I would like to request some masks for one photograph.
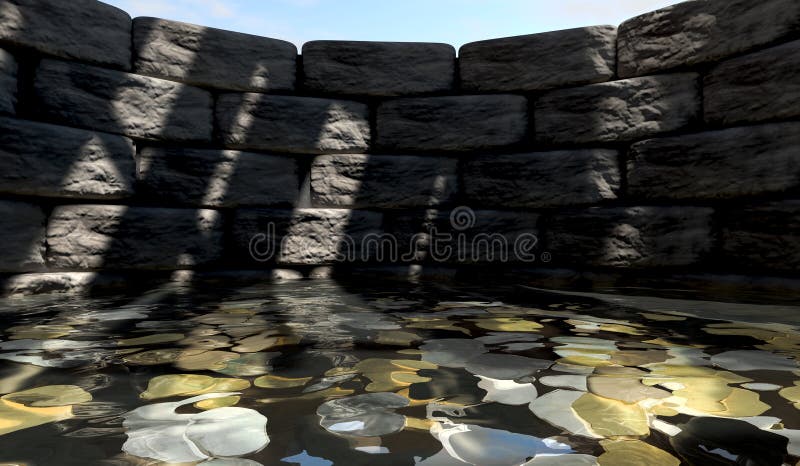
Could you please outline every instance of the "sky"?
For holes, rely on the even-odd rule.
[[[103,0],[128,12],[132,17],[152,16],[287,40],[300,48],[305,41],[317,40],[417,41],[449,43],[457,48],[466,43],[479,40],[603,24],[617,25],[628,18],[676,3],[681,0]]]

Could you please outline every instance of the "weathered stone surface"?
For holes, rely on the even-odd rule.
[[[75,0],[63,1],[41,0],[4,0],[0,12],[0,40],[16,45],[34,48],[47,54],[130,70],[131,18],[127,13],[113,6],[94,0]]]
[[[179,81],[191,84],[224,89],[247,91],[294,91],[297,49],[293,44],[280,40],[156,18],[140,17],[133,20],[133,45],[135,53],[134,69],[137,73]]]
[[[13,114],[15,111],[17,100],[17,63],[14,56],[0,48],[0,113]]]
[[[778,193],[800,187],[800,158],[800,124],[796,123],[775,124],[734,128],[717,131],[643,141],[634,145],[629,153],[628,172],[628,191],[633,196],[649,199],[724,199],[770,193]]]
[[[706,122],[727,126],[738,123],[791,118],[800,116],[800,41],[794,41],[777,47],[724,62],[713,69],[704,79],[704,114]]]
[[[549,92],[537,100],[534,113],[536,141],[552,144],[573,144],[632,140],[684,128],[700,117],[701,109],[698,75],[691,73],[629,79]]]
[[[212,123],[212,99],[209,93],[200,89],[175,82],[82,65],[52,60],[43,60],[37,71],[34,87],[41,113],[47,118],[59,121],[69,125],[125,135],[137,138],[183,141],[207,141],[211,139]]]
[[[291,205],[299,196],[299,181],[296,161],[288,157],[223,150],[202,150],[174,148],[145,147],[140,149],[137,159],[137,178],[143,191],[154,197],[165,201],[197,206],[230,207],[241,205]]]
[[[800,4],[795,0],[695,0],[680,3],[633,18],[620,25],[618,33],[618,74],[623,77],[643,75],[679,67],[690,66],[716,60],[776,41],[781,38],[800,31]]]
[[[222,246],[222,217],[218,211],[206,210],[134,207],[115,205],[68,205],[56,207],[51,214],[47,228],[47,262],[49,266],[62,269],[176,269],[205,264],[220,258]]]
[[[749,206],[730,211],[726,217],[722,230],[722,252],[726,261],[733,265],[743,269],[778,270],[797,271],[800,267],[800,199]]]
[[[91,199],[118,199],[133,195],[135,167],[133,142],[125,137],[21,120],[0,118],[0,192],[22,195]]]
[[[487,92],[534,91],[607,81],[615,75],[616,28],[612,26],[596,26],[474,42],[462,46],[459,53],[460,76],[462,89],[477,92]]]
[[[553,264],[572,264],[580,266],[643,267],[688,266],[702,261],[712,247],[711,215],[714,211],[708,207],[672,207],[591,208],[587,210],[556,214],[550,219],[546,233],[546,249],[552,256]]]
[[[349,207],[353,208],[376,207],[392,208],[433,206],[452,200],[457,193],[458,188],[457,171],[457,160],[453,158],[416,156],[382,155],[327,155],[317,157],[313,162],[311,168],[311,193],[314,204],[320,207]]]
[[[48,293],[83,294],[102,289],[107,291],[113,288],[127,292],[131,292],[132,277],[114,274],[91,272],[47,272],[45,273],[27,273],[10,276],[0,280],[0,294],[12,296],[22,296]],[[144,285],[142,277],[135,277],[135,283]]]
[[[520,154],[481,156],[464,162],[463,180],[465,194],[471,205],[500,206],[515,208],[524,207],[551,207],[595,203],[616,198],[620,184],[619,153],[613,150],[574,150]]]
[[[460,151],[516,145],[524,140],[527,129],[527,101],[524,97],[511,95],[485,95],[481,96],[462,96],[396,99],[382,103],[377,110],[377,143],[380,147],[392,150],[427,151]]]
[[[304,44],[302,50],[305,87],[311,91],[336,94],[382,96],[393,96],[453,91],[455,76],[455,49],[448,44],[430,43],[346,41],[312,41]]]
[[[0,272],[11,272],[34,271],[43,268],[45,248],[45,226],[46,218],[42,209],[38,206],[23,202],[0,200],[0,216],[3,220],[3,227],[0,233]]]
[[[480,210],[474,211],[465,207],[457,207],[451,211],[431,210],[416,212],[406,212],[387,216],[387,231],[396,237],[398,246],[397,256],[400,261],[425,261],[462,264],[477,263],[536,262],[540,244],[538,234],[539,214],[526,212]]]
[[[217,99],[216,113],[223,142],[229,147],[239,149],[256,149],[295,153],[323,153],[362,152],[368,149],[370,142],[369,109],[365,104],[349,101],[303,97],[281,96],[248,93],[244,94],[223,94]]]
[[[307,209],[283,210],[261,209],[243,209],[237,211],[233,226],[234,243],[240,260],[252,264],[274,262],[285,264],[322,264],[340,262],[359,262],[372,258],[375,253],[375,244],[364,239],[373,236],[377,239],[381,233],[382,215],[374,212],[340,209]]]

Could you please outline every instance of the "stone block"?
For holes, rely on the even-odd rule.
[[[359,262],[372,259],[375,254],[376,243],[367,240],[371,237],[379,239],[382,232],[382,214],[373,212],[342,209],[305,209],[285,210],[263,209],[237,209],[233,225],[233,239],[236,254],[240,261],[248,264],[271,263],[302,265],[315,265],[332,263]]]
[[[767,125],[744,127],[643,141],[632,146],[628,159],[628,191],[630,195],[644,199],[727,199],[773,193],[779,193],[800,187],[800,158],[800,123],[780,123]]]
[[[41,207],[29,203],[16,201],[0,200],[0,216],[3,220],[3,226],[0,243],[0,272],[14,272],[35,271],[43,269],[44,265],[46,216]]]
[[[540,244],[538,225],[540,216],[535,213],[510,211],[474,210],[461,206],[450,211],[436,210],[397,213],[393,215],[387,214],[386,230],[397,239],[397,257],[403,262],[415,262],[422,261],[452,264],[527,262],[531,263],[537,261]]]
[[[170,81],[88,66],[51,60],[43,60],[37,71],[34,87],[40,113],[46,118],[69,125],[124,135],[135,138],[182,141],[210,141],[212,129],[212,97],[209,93],[201,89]]]
[[[711,224],[713,209],[701,207],[647,207],[591,208],[586,210],[560,213],[550,218],[546,232],[545,247],[552,257],[552,265],[568,264],[583,267],[624,267],[635,268],[658,267],[680,267],[694,265],[704,260],[712,248],[713,240]]]
[[[450,92],[454,89],[455,71],[455,49],[447,44],[410,42],[325,41],[312,41],[304,44],[302,51],[305,88],[314,92],[349,95],[390,96]]]
[[[297,163],[289,157],[224,150],[206,150],[175,148],[145,147],[140,149],[137,159],[137,178],[143,191],[154,198],[164,201],[196,206],[221,207],[235,207],[241,205],[292,205],[299,196],[299,185]]]
[[[49,266],[58,269],[126,269],[167,270],[189,268],[206,264],[217,260],[221,257],[223,220],[219,212],[210,210],[134,207],[118,205],[66,205],[56,207],[50,217],[47,228],[47,262]]]
[[[790,200],[757,205],[753,205],[732,209],[726,216],[722,230],[722,249],[723,259],[733,267],[749,271],[753,269],[774,271],[778,270],[796,272],[800,267],[800,200]]]
[[[800,40],[724,62],[715,67],[704,79],[704,117],[708,123],[726,126],[741,123],[793,118],[800,116]]]
[[[248,93],[244,94],[223,94],[217,99],[216,113],[223,142],[228,147],[238,149],[253,149],[306,154],[338,153],[347,152],[355,153],[367,151],[370,144],[369,110],[367,105],[358,102],[305,97],[281,96]]]
[[[595,26],[473,42],[462,46],[459,53],[461,88],[469,92],[532,92],[561,87],[568,87],[606,81],[614,76],[616,65],[616,28],[612,26]]]
[[[579,144],[595,142],[608,142],[634,140],[661,133],[684,129],[698,119],[701,112],[701,102],[699,90],[698,74],[689,73],[637,78],[554,91],[543,95],[535,104],[534,116],[536,141],[548,144]]]
[[[457,96],[397,99],[381,103],[377,110],[377,144],[383,149],[401,151],[464,151],[517,145],[525,140],[527,129],[527,101],[524,97],[511,95],[474,95],[470,96]]]
[[[0,13],[0,41],[31,48],[50,55],[130,70],[131,52],[131,18],[127,13],[113,6],[94,0],[71,0],[67,1],[39,0],[4,0]]]
[[[630,19],[618,27],[618,74],[622,77],[639,76],[676,68],[692,66],[717,60],[777,41],[800,31],[800,3],[795,0],[694,0],[680,3]]]
[[[388,155],[343,155],[321,155],[313,161],[311,168],[311,189],[312,201],[316,207],[385,208],[421,207],[437,205],[451,201],[457,193],[458,188],[457,169],[457,160],[453,158],[416,156]]]
[[[499,206],[514,208],[537,208],[589,204],[615,199],[620,186],[619,155],[616,150],[599,150],[595,149],[502,155],[481,156],[465,161],[463,167],[463,181],[464,191],[470,205]]]
[[[0,50],[0,114],[11,114],[15,113],[17,102],[17,63],[13,55],[1,49]]]
[[[134,195],[135,164],[133,143],[130,139],[120,136],[22,120],[0,118],[0,192],[21,195],[67,198],[94,199],[117,199]]]
[[[156,18],[140,17],[133,20],[133,46],[135,54],[134,69],[136,73],[183,82],[189,84],[223,89],[260,92],[294,91],[297,50],[293,44],[280,40]]]

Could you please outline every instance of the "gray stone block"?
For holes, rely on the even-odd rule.
[[[236,212],[233,228],[233,237],[237,255],[241,261],[251,264],[276,262],[281,264],[310,265],[347,262],[361,262],[373,258],[375,254],[375,243],[366,240],[370,237],[378,238],[382,231],[382,214],[373,212],[342,209],[307,209],[283,210],[261,209],[241,209]]]
[[[127,13],[113,6],[94,0],[74,0],[64,1],[42,0],[4,0],[0,12],[0,40],[19,46],[30,47],[50,55],[104,65],[109,65],[124,69],[130,69],[131,19]]]
[[[458,188],[457,171],[457,160],[453,158],[416,156],[384,155],[327,155],[317,157],[313,162],[311,168],[311,194],[314,205],[320,207],[349,207],[354,208],[375,207],[392,208],[433,206],[451,201],[457,193]]]
[[[45,117],[68,125],[121,134],[135,138],[183,141],[210,141],[212,128],[212,99],[210,94],[203,90],[175,82],[82,65],[44,59],[37,71],[34,86],[41,114]]]
[[[556,214],[550,219],[546,232],[545,248],[552,255],[552,264],[559,265],[627,267],[632,268],[686,266],[696,264],[705,259],[713,244],[711,221],[713,210],[708,207],[671,207],[592,208],[587,210]]]
[[[461,88],[471,92],[506,92],[521,91],[528,92],[607,81],[614,76],[616,65],[616,28],[612,26],[596,26],[474,42],[462,46],[459,53]]]
[[[98,199],[118,199],[133,195],[135,170],[134,149],[133,142],[125,137],[21,120],[0,118],[0,192],[13,194],[65,198]]]
[[[510,211],[474,210],[464,207],[457,207],[451,211],[443,210],[431,210],[399,213],[394,215],[387,214],[387,233],[391,233],[397,239],[399,260],[406,262],[417,262],[422,261],[453,264],[525,262],[536,262],[540,245],[538,225],[540,216],[535,213]]]
[[[485,95],[481,96],[458,96],[396,99],[380,104],[377,110],[377,145],[388,150],[429,151],[464,151],[509,146],[524,142],[527,130],[527,101],[524,97],[511,95]]]
[[[513,208],[530,207],[534,208],[589,204],[617,198],[620,183],[619,154],[613,150],[575,150],[520,154],[481,156],[465,161],[463,167],[463,182],[465,194],[470,205],[501,206]]]
[[[578,144],[594,142],[607,142],[633,140],[684,128],[700,117],[701,101],[699,91],[698,75],[690,73],[637,78],[554,91],[546,94],[536,101],[534,113],[536,141],[548,144]]]
[[[23,202],[0,200],[0,216],[3,220],[3,226],[0,243],[0,272],[13,272],[36,271],[43,269],[44,265],[46,215],[39,206]]]
[[[455,76],[455,49],[447,44],[408,42],[325,41],[324,41],[312,41],[304,44],[302,51],[305,88],[312,91],[325,93],[351,95],[392,96],[446,92],[453,91]]]
[[[724,62],[713,69],[704,79],[704,114],[706,122],[727,126],[740,123],[792,118],[800,116],[800,40]]]
[[[772,193],[779,193],[800,187],[800,158],[800,123],[782,123],[776,124],[735,128],[717,131],[643,141],[634,145],[629,153],[628,174],[628,190],[630,195],[645,199],[726,199]]]
[[[694,0],[680,3],[632,18],[620,25],[618,32],[618,74],[622,77],[639,76],[676,68],[696,65],[713,61],[771,43],[800,31],[800,3],[795,0]]]
[[[367,105],[358,102],[304,97],[280,96],[248,93],[244,94],[223,94],[217,99],[216,113],[222,139],[226,146],[237,149],[255,149],[294,153],[319,154],[323,153],[364,152],[369,148],[370,140],[369,110]]]
[[[184,268],[206,264],[220,258],[222,250],[222,216],[218,211],[208,210],[132,207],[117,205],[66,205],[55,208],[49,219],[47,229],[47,264],[56,269],[125,269],[167,270]]]
[[[747,270],[755,269],[772,271],[779,270],[796,272],[800,267],[800,199],[757,205],[753,205],[735,209],[728,213],[722,229],[722,252],[724,260],[735,267]]]
[[[17,63],[13,55],[1,49],[0,50],[0,113],[11,114],[15,113],[17,101]]]
[[[146,147],[139,150],[137,158],[137,178],[143,191],[153,197],[163,201],[196,206],[233,207],[240,205],[292,205],[299,197],[299,182],[296,162],[288,157],[223,150],[202,150],[174,148]]]
[[[280,40],[156,18],[140,17],[133,20],[133,45],[135,54],[134,69],[136,73],[179,81],[190,84],[224,89],[262,92],[294,90],[297,50],[293,44]]]

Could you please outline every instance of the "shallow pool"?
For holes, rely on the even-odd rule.
[[[179,463],[213,465],[522,465],[650,465],[797,464],[800,456],[800,338],[797,308],[556,293],[515,287],[453,287],[386,282],[349,284],[331,281],[301,281],[241,288],[168,286],[139,295],[93,298],[40,297],[0,301],[0,462],[33,465],[148,464]]]

